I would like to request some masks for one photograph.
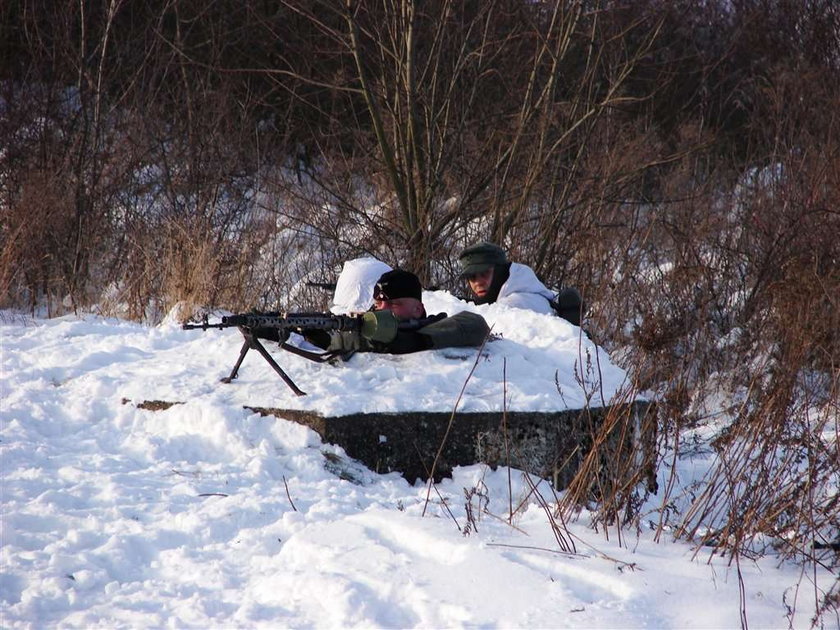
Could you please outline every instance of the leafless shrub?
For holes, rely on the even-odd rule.
[[[7,307],[24,304],[33,309],[39,304],[45,303],[49,312],[54,304],[60,305],[62,298],[60,279],[60,270],[51,264],[56,255],[67,255],[63,246],[72,230],[73,214],[69,198],[57,177],[44,171],[26,174],[20,184],[18,197],[9,207],[2,222],[3,246],[0,256],[0,295],[4,296],[2,306]]]
[[[577,471],[558,502],[557,511],[567,519],[576,514],[580,506],[594,507],[594,522],[605,526],[616,525],[620,536],[621,527],[637,523],[640,506],[649,492],[655,492],[655,473],[657,462],[657,423],[656,409],[632,404],[636,393],[628,390],[614,401],[601,420],[594,422],[589,408],[580,412],[589,417],[589,441],[581,446],[587,450]]]
[[[836,532],[837,505],[829,500],[837,463],[837,370],[840,363],[839,122],[840,12],[831,0],[792,2],[593,2],[361,3],[244,1],[232,15],[223,4],[207,2],[63,4],[24,0],[0,6],[0,246],[0,305],[61,310],[98,305],[103,311],[151,322],[178,303],[239,309],[324,306],[327,297],[305,281],[331,282],[344,260],[366,253],[416,270],[427,282],[457,291],[456,255],[461,247],[483,238],[497,239],[552,286],[575,285],[591,307],[584,328],[632,374],[633,390],[655,395],[661,456],[678,462],[693,428],[714,424],[717,467],[684,497],[674,472],[661,490],[660,528],[678,524],[683,535],[738,556],[768,545],[786,556],[822,562],[808,545]],[[598,523],[631,523],[643,492],[624,461],[603,465],[608,433],[630,431],[630,418],[616,412],[592,437],[595,448],[564,498],[564,509],[600,494]]]

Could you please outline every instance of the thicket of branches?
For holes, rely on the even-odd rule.
[[[332,281],[341,261],[367,252],[418,272],[426,283],[460,291],[453,265],[459,249],[481,238],[503,243],[514,259],[531,265],[548,285],[577,285],[591,306],[586,328],[631,371],[638,386],[661,394],[661,423],[673,447],[681,430],[705,420],[725,392],[738,402],[731,428],[717,440],[722,469],[688,505],[680,531],[737,550],[760,534],[770,536],[792,554],[812,554],[810,540],[840,531],[836,490],[838,438],[825,433],[838,412],[840,257],[840,8],[831,0],[604,0],[342,1],[170,0],[163,2],[14,0],[0,6],[0,307],[47,308],[51,314],[93,306],[147,321],[178,303],[232,308],[306,306],[300,279]],[[724,494],[729,515],[718,513]]]

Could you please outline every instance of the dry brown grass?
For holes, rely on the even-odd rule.
[[[0,178],[0,306],[59,313],[81,307],[153,322],[174,305],[242,309],[325,306],[323,297],[300,290],[301,280],[331,281],[341,261],[370,252],[393,264],[413,264],[429,281],[458,292],[456,253],[479,237],[502,240],[516,260],[533,266],[549,285],[576,285],[591,307],[584,327],[633,377],[633,390],[655,394],[658,450],[672,470],[658,491],[660,533],[676,525],[681,535],[737,558],[763,546],[806,562],[837,562],[815,552],[813,543],[831,544],[838,531],[838,367],[840,363],[840,70],[839,13],[834,2],[650,2],[606,3],[603,11],[558,13],[551,29],[529,10],[542,4],[479,3],[460,16],[439,47],[420,52],[431,71],[411,86],[400,64],[378,66],[371,55],[365,103],[343,16],[330,12],[328,42],[314,20],[247,1],[235,17],[203,4],[151,5],[128,20],[117,14],[104,54],[92,67],[75,38],[81,4],[65,4],[55,16],[5,3],[1,50],[10,63],[2,79]],[[603,462],[610,435],[630,432],[633,419],[617,414],[591,436],[594,447],[563,499],[561,513],[588,501],[604,525],[634,522],[647,492],[626,461]],[[697,427],[713,427],[715,466],[687,500],[675,471]],[[364,6],[365,47],[400,14],[379,15],[379,5]],[[442,21],[424,15],[417,28],[430,27],[428,43]],[[177,39],[156,25],[190,23]],[[271,47],[282,39],[297,51],[287,59]],[[88,32],[93,43],[105,36],[94,19]],[[826,610],[836,607],[836,593],[824,595]]]

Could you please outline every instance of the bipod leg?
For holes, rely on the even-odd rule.
[[[240,351],[240,354],[229,376],[221,379],[221,382],[225,383],[229,383],[236,378],[239,369],[243,361],[245,356],[252,345],[251,335],[242,331],[244,338],[244,342]]]
[[[282,369],[268,352],[256,338],[250,335],[250,347],[256,349],[279,375],[294,393],[299,396],[303,396],[307,394],[299,389],[291,379]]]
[[[238,371],[248,351],[253,348],[258,351],[269,364],[279,375],[293,392],[299,396],[303,396],[307,394],[299,389],[287,374],[282,369],[250,330],[242,327],[239,328],[244,337],[244,341],[240,351],[240,355],[229,376],[221,379],[221,382],[229,383],[237,377]]]

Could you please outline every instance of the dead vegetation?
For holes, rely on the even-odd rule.
[[[154,323],[176,304],[232,308],[325,306],[325,295],[305,289],[305,280],[331,281],[341,261],[366,253],[416,270],[428,284],[460,292],[452,266],[461,247],[483,237],[502,243],[551,285],[575,285],[588,298],[587,331],[632,373],[636,390],[656,394],[662,466],[672,477],[658,492],[658,527],[738,557],[764,547],[807,562],[837,563],[829,551],[840,531],[837,500],[840,297],[840,9],[829,0],[787,2],[603,1],[436,3],[280,2],[276,8],[246,0],[235,14],[214,2],[69,4],[56,8],[40,0],[25,0],[0,7],[0,306],[53,315],[86,307]],[[701,487],[679,497],[675,480],[688,433],[700,426],[714,427],[716,463]],[[615,470],[600,514],[605,523],[638,520],[641,500],[633,480]],[[579,504],[603,471],[592,463],[575,481],[562,509]]]

